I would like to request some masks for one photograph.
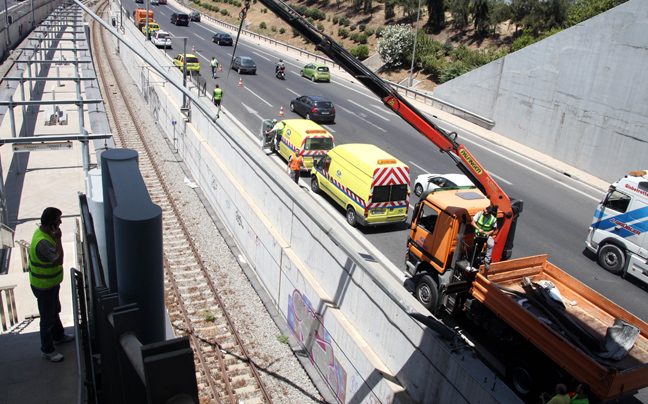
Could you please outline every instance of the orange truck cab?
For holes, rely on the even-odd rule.
[[[133,20],[140,30],[143,28],[146,23],[147,18],[146,15],[146,10],[144,9],[135,9],[133,12]],[[155,22],[154,21],[154,12],[150,9],[148,13],[148,17],[149,23]]]

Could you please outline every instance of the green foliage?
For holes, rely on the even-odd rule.
[[[271,26],[271,31],[273,32],[277,32],[277,27],[274,25]]]
[[[407,53],[410,53],[413,46],[414,35],[410,26],[408,25],[403,24],[399,25],[393,25],[386,27],[381,39],[377,43],[376,50],[380,55],[386,67],[395,67],[407,62]]]
[[[376,31],[372,28],[367,28],[363,31],[368,35],[366,36],[370,36],[374,34],[375,32]]]
[[[205,321],[209,322],[213,322],[215,319],[215,318],[214,314],[209,311],[207,311],[204,313],[204,317]]]
[[[586,20],[617,6],[626,2],[628,0],[575,0],[575,2],[569,10],[566,21],[565,28],[570,27]]]
[[[357,38],[357,42],[361,44],[367,44],[368,40],[368,35],[365,33],[361,33],[363,34],[359,34]]]
[[[317,25],[317,29],[320,31],[324,31],[325,29],[325,27],[323,23],[322,22],[318,22]]]
[[[298,13],[302,15],[306,15],[307,11],[308,11],[308,7],[304,5],[295,5],[291,7]]]
[[[366,59],[369,55],[369,50],[368,46],[364,45],[360,45],[358,46],[350,49],[349,52],[355,57],[360,60],[362,60]]]
[[[218,12],[219,12],[220,8],[218,6],[214,5],[213,5],[211,9],[213,10],[211,11]]]
[[[384,34],[385,30],[385,27],[381,26],[376,29],[375,34],[377,38],[381,38]]]
[[[338,24],[339,20],[340,19],[336,16],[335,15],[332,19],[332,21],[334,25],[337,24]]]
[[[289,340],[289,337],[284,335],[279,335],[278,337],[277,335],[277,339],[280,343],[284,344],[288,344]]]
[[[488,0],[475,0],[473,4],[473,23],[475,30],[478,35],[484,36],[489,32],[491,19],[490,16],[490,8]]]
[[[454,46],[451,40],[448,38],[443,45],[443,49],[448,53],[452,52],[454,50]]]
[[[294,28],[291,28],[293,36],[294,37],[298,37],[300,35],[299,31]]]
[[[280,34],[284,34],[286,31],[284,27],[281,27],[279,30],[279,32]]]
[[[326,19],[326,12],[322,11],[317,8],[312,8],[306,12],[306,16],[318,20],[322,20]]]
[[[220,13],[225,16],[228,15],[228,10],[226,9],[222,9],[221,8]]]
[[[261,22],[259,25],[259,28],[262,29],[266,29],[267,27],[266,23],[265,22]]]
[[[314,19],[312,17],[308,17],[307,20],[309,23],[314,24]]]
[[[354,23],[353,25],[350,26],[350,31],[355,31],[357,27]]]
[[[447,59],[444,57],[437,58],[436,56],[432,55],[427,55],[423,57],[422,63],[424,72],[430,74],[433,80],[438,81],[440,76],[448,64]]]
[[[338,36],[343,37],[341,38],[346,38],[349,36],[349,32],[348,29],[344,28],[340,27],[342,28],[338,28]]]
[[[366,24],[362,23],[358,26],[359,31],[364,32],[366,29]]]
[[[454,62],[445,66],[442,70],[439,80],[442,84],[470,71],[470,70],[463,62],[459,61],[458,62]]]

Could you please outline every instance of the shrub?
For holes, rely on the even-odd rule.
[[[358,42],[361,44],[366,44],[368,41],[368,35],[365,33],[361,33],[363,34],[359,34],[357,38],[357,42]]]
[[[222,9],[221,8],[220,13],[225,16],[228,15],[228,10],[226,9]]]
[[[338,35],[343,38],[347,38],[349,35],[349,31],[345,28],[339,28],[338,31]]]
[[[308,10],[307,6],[303,5],[296,5],[292,7],[296,12],[302,15],[306,15]]]
[[[335,15],[332,19],[333,24],[338,24],[339,20],[340,19],[336,16]]]
[[[312,8],[306,12],[306,15],[313,18],[313,19],[320,20],[324,20],[326,17],[326,13],[322,11],[317,8]]]
[[[395,0],[388,0],[385,4],[385,9],[384,7],[385,14],[385,18],[386,20],[390,20],[394,18],[396,14],[395,13]]]
[[[349,51],[353,56],[360,60],[362,60],[366,59],[369,55],[369,50],[368,46],[364,45],[359,45],[358,47],[352,48]]]
[[[351,31],[355,31],[357,27],[356,25],[351,25],[350,28]]]
[[[214,5],[212,7],[212,11],[217,12],[219,12],[220,8],[218,6]]]
[[[266,29],[267,27],[266,23],[265,22],[261,22],[259,25],[259,28],[262,29]]]
[[[443,45],[443,49],[448,53],[452,52],[454,49],[454,45],[453,45],[451,40],[448,38]]]
[[[282,27],[279,29],[279,33],[282,34],[284,34],[286,30],[284,29],[286,28]]]
[[[271,26],[271,31],[274,32],[278,31],[277,30],[277,27],[274,25]]]
[[[410,26],[403,24],[386,27],[381,39],[377,41],[376,51],[380,54],[381,58],[387,67],[393,67],[398,66],[404,63],[407,53],[411,53],[414,39],[414,35]]]
[[[369,36],[370,36],[374,34],[375,32],[376,31],[372,28],[367,28],[363,31]]]
[[[293,36],[294,37],[296,37],[300,35],[299,31],[297,29],[293,28],[291,28]]]
[[[351,33],[349,37],[352,41],[357,42],[358,42],[357,37],[358,39],[359,33]]]
[[[352,22],[348,19],[345,19],[344,22],[344,26],[348,27],[351,23]]]
[[[308,17],[307,19],[309,23],[313,24],[314,23],[314,19],[312,17]]]
[[[362,23],[359,26],[359,31],[360,31],[364,32],[366,29],[366,24]]]
[[[424,72],[430,74],[434,80],[438,80],[443,71],[446,67],[448,63],[445,57],[438,58],[434,55],[427,55],[423,58],[422,63]]]
[[[317,25],[317,29],[320,31],[324,31],[325,29],[325,27],[323,23],[322,22],[318,22]]]
[[[458,61],[459,62],[454,62],[444,67],[438,80],[442,83],[449,81],[471,70],[462,62]]]
[[[375,34],[377,38],[381,38],[383,36],[385,29],[385,27],[381,26],[376,29]]]

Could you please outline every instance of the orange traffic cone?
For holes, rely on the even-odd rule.
[[[192,53],[195,53],[195,45],[192,45]]]
[[[219,64],[219,68],[218,71],[221,72],[222,72],[222,64]]]
[[[240,78],[238,86],[243,86],[242,82],[242,78]]]
[[[281,105],[280,109],[279,116],[282,117],[284,116],[283,107],[283,105]]]

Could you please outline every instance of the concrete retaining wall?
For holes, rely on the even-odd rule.
[[[192,108],[191,123],[186,122],[179,111],[183,96],[176,88],[156,77],[130,49],[122,45],[120,53],[126,67],[146,96],[168,138],[173,141],[203,192],[224,224],[296,338],[310,355],[311,360],[341,403],[474,403],[519,402],[515,395],[466,349],[452,352],[453,346],[442,340],[408,315],[397,302],[405,302],[420,312],[426,311],[392,276],[386,275],[383,282],[388,290],[377,285],[369,274],[383,270],[378,262],[354,262],[339,246],[339,231],[334,224],[327,224],[317,206],[309,207],[302,198],[306,193],[291,182],[285,174],[274,176],[267,174],[274,170],[256,147],[251,147],[230,129],[234,123],[224,118],[215,123],[196,108]],[[130,21],[124,23],[127,36],[181,82],[181,72],[171,66],[171,58],[147,43]]]
[[[648,1],[632,0],[611,10],[435,88],[434,96],[495,120],[496,126],[491,130],[605,180],[612,182],[631,171],[648,168],[645,157],[648,153],[648,48]]]

